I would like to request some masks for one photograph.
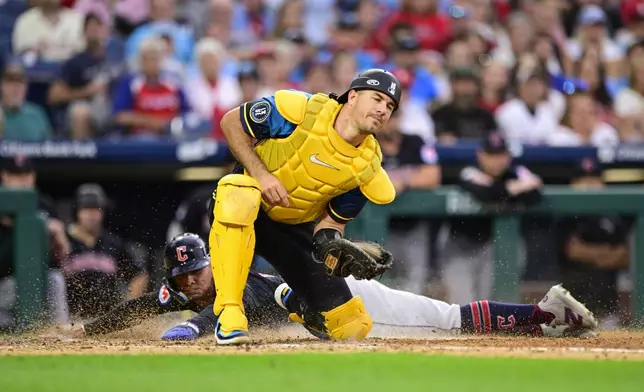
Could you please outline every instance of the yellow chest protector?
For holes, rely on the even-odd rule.
[[[377,142],[373,136],[368,136],[360,146],[354,147],[341,138],[333,127],[334,121],[342,105],[325,95],[317,94],[308,99],[306,95],[299,92],[287,90],[280,90],[275,93],[276,108],[284,118],[298,126],[291,135],[282,139],[267,139],[258,144],[255,149],[269,171],[279,179],[289,193],[290,207],[270,206],[262,201],[262,207],[273,220],[291,224],[295,224],[313,221],[323,213],[327,204],[332,198],[359,187],[368,200],[378,204],[387,204],[395,199],[395,190],[388,176],[381,166],[381,152]]]

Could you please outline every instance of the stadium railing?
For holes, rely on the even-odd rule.
[[[387,237],[390,218],[395,216],[416,217],[436,217],[484,215],[493,217],[494,299],[500,301],[515,302],[519,301],[519,245],[521,241],[520,218],[522,214],[545,214],[552,216],[604,214],[610,215],[619,214],[632,215],[636,216],[634,255],[636,261],[632,267],[634,283],[633,301],[634,321],[644,322],[644,261],[640,259],[644,258],[644,188],[634,186],[620,186],[594,191],[576,191],[564,186],[546,186],[544,192],[545,197],[540,204],[534,207],[502,210],[482,205],[465,193],[452,186],[445,186],[433,191],[408,191],[401,195],[392,204],[381,206],[369,203],[360,214],[347,228],[347,234],[353,238],[383,242]]]
[[[19,330],[28,328],[34,325],[44,316],[46,300],[46,277],[45,273],[48,257],[48,237],[44,218],[40,216],[37,210],[37,193],[30,190],[16,190],[0,187],[0,214],[12,217],[13,235],[13,272],[17,285],[17,302],[15,310],[16,323]]]

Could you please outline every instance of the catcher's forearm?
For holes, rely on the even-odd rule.
[[[333,218],[331,218],[327,211],[321,217],[315,227],[314,234],[323,229],[330,229],[337,230],[343,237],[346,224],[336,222]]]
[[[314,250],[314,257],[321,262],[325,259],[328,249],[328,243],[332,240],[343,237],[345,225],[337,222],[331,218],[326,211],[316,225],[314,232],[313,242]]]

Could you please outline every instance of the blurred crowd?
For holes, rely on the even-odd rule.
[[[0,5],[0,58],[3,64],[0,121],[0,137],[8,140],[81,139],[104,137],[168,138],[194,135],[221,138],[218,119],[235,105],[287,88],[316,92],[342,92],[359,71],[376,66],[395,72],[406,89],[398,126],[403,133],[419,135],[426,143],[451,143],[465,139],[478,139],[490,129],[500,129],[505,136],[522,143],[561,146],[584,145],[609,145],[641,141],[644,100],[644,2],[637,0],[180,0],[1,0]]]
[[[514,143],[551,146],[611,146],[644,141],[644,0],[31,0],[0,0],[0,139],[24,141],[63,139],[133,138],[151,140],[197,136],[223,139],[218,120],[231,108],[281,89],[342,93],[359,71],[376,66],[394,72],[404,88],[401,106],[378,137],[383,153],[383,163],[400,195],[407,189],[430,189],[441,185],[440,159],[433,146],[467,141],[480,144],[476,165],[462,169],[458,182],[464,192],[481,202],[494,204],[500,197],[510,203],[538,203],[544,182],[526,167],[514,165],[508,146]],[[70,216],[63,220],[48,212],[51,241],[50,307],[59,321],[71,316],[91,317],[122,298],[141,294],[149,283],[145,263],[136,253],[136,246],[109,233],[102,220],[109,203],[104,191],[94,183],[79,187]],[[602,318],[604,327],[618,326],[622,315],[620,306],[621,274],[629,268],[632,218],[616,216],[599,216],[580,219],[525,218],[521,228],[525,244],[521,254],[526,281],[559,280]],[[391,222],[387,244],[399,262],[385,280],[395,287],[427,294],[428,282],[441,281],[445,288],[441,298],[460,304],[492,296],[491,218],[485,217],[453,218],[437,220],[397,219]],[[178,207],[167,238],[188,230],[206,238],[209,228],[205,203],[214,187],[199,188]],[[11,253],[1,246],[10,233],[10,217],[0,217],[0,266],[0,314],[0,330],[4,310],[12,307]],[[34,188],[35,173],[29,161],[15,157],[3,171],[3,187]],[[603,188],[602,167],[594,160],[583,160],[569,184],[577,189]]]

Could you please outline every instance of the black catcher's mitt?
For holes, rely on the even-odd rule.
[[[393,258],[392,254],[379,244],[374,242],[358,241],[353,242],[341,237],[338,231],[322,229],[328,233],[322,233],[318,232],[314,238],[314,258],[317,262],[324,263],[328,274],[341,277],[347,277],[350,275],[359,280],[364,279],[372,279],[382,274],[387,270],[391,268],[393,264]]]

